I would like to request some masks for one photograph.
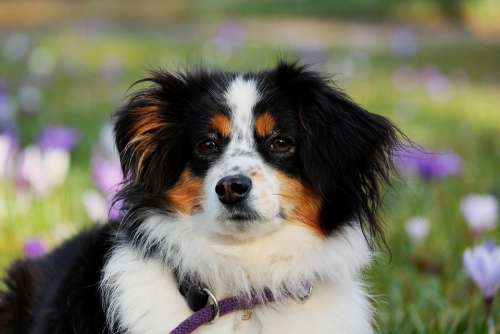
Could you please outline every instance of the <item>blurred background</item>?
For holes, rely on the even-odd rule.
[[[110,115],[124,100],[132,83],[157,67],[173,70],[195,65],[237,70],[258,70],[273,66],[280,57],[301,62],[332,74],[335,81],[368,110],[388,116],[415,142],[429,153],[404,148],[393,156],[402,174],[386,197],[385,216],[388,250],[380,248],[374,268],[366,273],[371,281],[370,290],[374,297],[379,331],[383,333],[485,333],[488,329],[500,331],[500,302],[492,300],[500,284],[500,233],[498,224],[498,197],[500,190],[500,2],[496,0],[350,0],[279,0],[99,1],[2,0],[0,4],[0,275],[12,259],[19,256],[37,257],[91,223],[105,221],[109,215],[119,216],[119,207],[109,207],[122,176],[112,142]]]

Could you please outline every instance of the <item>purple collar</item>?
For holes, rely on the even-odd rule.
[[[207,305],[196,312],[178,325],[175,329],[170,332],[170,334],[186,334],[191,333],[198,328],[203,325],[211,322],[220,316],[222,316],[235,311],[250,309],[257,305],[274,301],[274,297],[270,291],[265,291],[265,297],[255,295],[250,298],[235,297],[231,297],[218,301],[209,290],[207,292],[212,303]]]
[[[276,301],[270,290],[265,289],[263,295],[259,295],[255,294],[250,297],[231,297],[218,301],[212,292],[205,288],[196,288],[194,291],[203,295],[205,297],[196,296],[196,298],[203,298],[205,301],[205,306],[200,309],[197,309],[192,315],[182,322],[174,329],[169,334],[188,334],[205,324],[210,323],[219,317],[235,311],[250,309],[257,305],[263,304]],[[309,297],[312,291],[312,285],[309,285],[308,292],[304,297],[298,298],[299,300],[304,301]],[[181,292],[187,300],[189,306],[193,309],[192,304],[189,299],[189,289],[187,295],[182,290],[180,287]],[[197,300],[198,306],[201,300]],[[288,296],[291,298],[294,296],[290,295]]]

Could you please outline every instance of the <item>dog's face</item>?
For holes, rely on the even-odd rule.
[[[133,218],[156,212],[176,217],[196,217],[200,228],[214,235],[243,239],[272,232],[287,224],[300,224],[321,237],[326,237],[340,226],[358,221],[371,232],[377,233],[376,210],[379,200],[379,180],[386,180],[391,166],[390,152],[397,140],[396,129],[384,118],[366,111],[333,87],[319,74],[294,65],[280,64],[273,70],[255,73],[195,72],[181,74],[155,73],[149,80],[153,85],[134,95],[117,115],[115,134],[126,179],[120,198],[124,200],[130,229],[138,228],[139,220]]]

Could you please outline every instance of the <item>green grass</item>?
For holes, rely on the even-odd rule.
[[[375,297],[380,333],[486,333],[484,311],[479,292],[466,277],[462,268],[462,252],[473,243],[465,222],[459,211],[459,204],[462,197],[472,192],[500,192],[500,68],[497,63],[500,58],[500,45],[482,44],[478,42],[464,42],[451,45],[422,47],[414,57],[403,60],[395,57],[382,46],[370,54],[370,68],[348,80],[338,74],[339,83],[355,99],[372,111],[388,116],[415,142],[434,149],[453,149],[464,158],[464,173],[436,184],[425,183],[415,178],[402,178],[386,196],[386,207],[383,215],[386,223],[387,239],[391,254],[381,248],[373,267],[367,274],[372,282],[371,291]],[[40,112],[36,116],[19,114],[23,141],[29,143],[43,126],[54,123],[65,124],[79,128],[83,135],[82,142],[72,156],[72,168],[66,183],[47,198],[35,199],[20,196],[8,182],[0,183],[0,273],[15,256],[21,255],[23,242],[30,236],[41,236],[53,246],[69,234],[90,223],[83,208],[80,194],[92,186],[89,168],[91,150],[101,126],[126,96],[128,85],[145,74],[147,69],[160,65],[172,70],[187,64],[200,64],[202,59],[214,66],[235,69],[259,69],[272,65],[279,56],[284,54],[293,59],[294,51],[255,42],[231,54],[224,53],[199,37],[185,39],[144,31],[110,31],[93,38],[85,37],[70,29],[63,32],[46,31],[33,33],[35,44],[56,52],[59,60],[70,64],[77,74],[69,75],[60,63],[51,81],[43,87],[44,98]],[[392,82],[393,71],[402,64],[413,66],[418,70],[430,65],[436,66],[452,78],[450,98],[444,101],[433,101],[421,86],[407,91],[399,91]],[[404,221],[414,215],[424,215],[432,221],[431,234],[421,245],[412,246],[404,232]],[[6,80],[13,90],[28,78],[25,62],[10,63],[0,57],[0,79]],[[111,82],[104,81],[100,74],[102,62],[110,55],[118,55],[123,58],[124,74],[119,80]],[[333,63],[353,51],[329,46],[328,55]],[[498,228],[487,236],[500,241]],[[436,269],[430,272],[415,263],[425,263]],[[496,301],[495,316],[500,319],[500,304]],[[456,77],[455,73],[466,73],[467,81]]]

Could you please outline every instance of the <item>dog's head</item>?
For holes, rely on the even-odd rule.
[[[124,201],[127,215],[124,221],[130,231],[135,229],[145,215],[159,213],[173,217],[196,217],[200,228],[215,236],[244,239],[271,233],[288,224],[299,224],[323,238],[345,224],[359,223],[372,236],[380,232],[376,213],[380,198],[380,184],[387,181],[391,165],[390,153],[398,139],[397,129],[384,117],[370,113],[352,101],[320,74],[300,66],[281,63],[274,70],[252,73],[239,73],[198,71],[173,74],[157,71],[146,81],[152,85],[135,94],[116,115],[116,141],[126,179],[120,198]]]

